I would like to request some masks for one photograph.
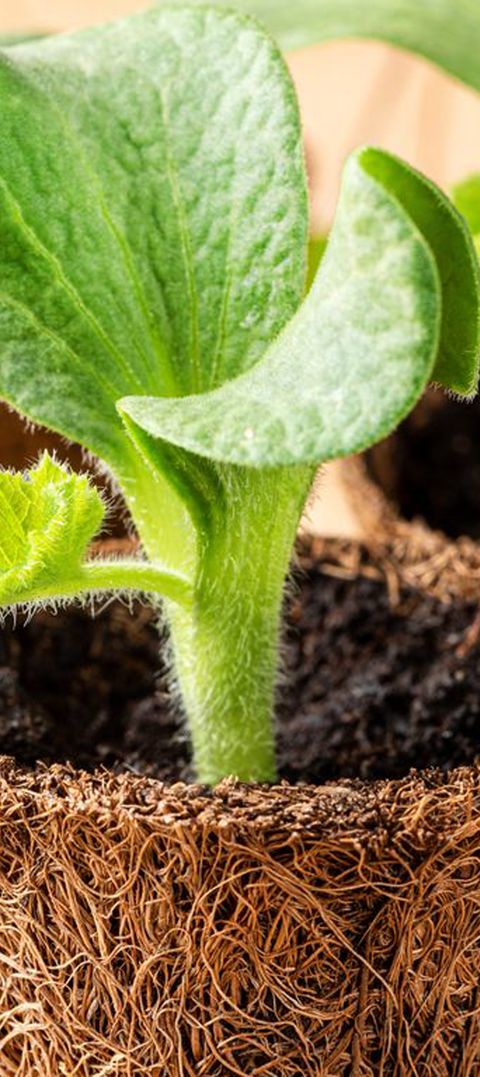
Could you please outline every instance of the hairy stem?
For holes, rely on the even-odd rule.
[[[193,606],[190,610],[168,607],[176,675],[192,736],[197,774],[201,781],[213,784],[226,775],[233,775],[244,781],[271,781],[275,778],[274,731],[272,722],[283,590],[292,546],[310,475],[309,469],[296,469],[287,476],[278,472],[255,472],[229,468],[227,474],[226,512],[217,520],[201,551],[198,579]]]
[[[197,776],[205,783],[213,783],[228,775],[251,781],[269,781],[275,777],[273,713],[283,590],[299,519],[314,474],[310,466],[258,470],[230,465],[212,465],[208,473],[191,454],[165,460],[165,446],[135,428],[132,435],[150,472],[146,488],[150,496],[129,497],[128,482],[122,482],[142,542],[150,559],[171,562],[194,581],[191,605],[166,600],[165,610],[171,636],[174,676],[191,732]],[[164,496],[171,495],[174,482],[175,527],[167,550],[160,514]],[[183,514],[186,503],[189,507],[188,530]],[[191,544],[192,524],[197,538],[193,550]],[[168,472],[168,488],[163,475]]]

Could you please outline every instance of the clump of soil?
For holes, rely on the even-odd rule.
[[[443,393],[431,391],[422,400],[417,407],[392,435],[367,453],[366,458],[369,472],[396,506],[403,517],[410,520],[420,516],[433,528],[455,538],[461,535],[468,535],[476,539],[480,538],[480,398],[468,403],[448,398]]]
[[[471,628],[477,611],[470,603],[445,604],[410,591],[403,593],[399,607],[392,609],[383,583],[360,577],[350,581],[324,575],[320,565],[305,559],[287,610],[281,682],[278,691],[278,753],[281,776],[295,782],[320,782],[344,777],[402,777],[413,767],[444,767],[473,762],[480,751],[480,644]],[[153,612],[138,604],[131,611],[117,602],[100,611],[95,620],[81,610],[39,615],[27,624],[4,628],[0,638],[0,752],[13,755],[22,765],[68,761],[89,771],[98,765],[173,781],[191,778],[189,738],[169,692],[165,642],[160,656]]]

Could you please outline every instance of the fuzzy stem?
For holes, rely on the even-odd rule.
[[[279,595],[258,613],[252,609],[251,594],[242,594],[241,598],[227,585],[224,591],[224,607],[219,605],[212,594],[205,593],[196,603],[194,614],[175,609],[170,619],[175,665],[184,707],[189,721],[193,744],[196,771],[201,782],[214,784],[228,774],[245,781],[272,781],[275,776],[274,744],[272,722],[274,684],[277,664],[276,648],[279,626]]]
[[[273,711],[283,589],[298,523],[315,471],[310,467],[259,469],[213,464],[159,442],[132,424],[131,435],[142,459],[149,464],[145,492],[125,475],[122,484],[141,539],[150,560],[171,560],[193,580],[193,601],[189,608],[167,600],[165,607],[172,645],[173,673],[192,736],[195,768],[200,781],[213,784],[229,774],[247,781],[273,781],[275,774]],[[166,551],[163,519],[173,517],[174,526]],[[186,505],[196,538],[193,550],[184,515]]]
[[[303,469],[287,476],[276,473],[242,472],[241,496],[236,496],[235,481],[240,489],[240,468],[236,475],[230,471],[226,515],[219,520],[204,544],[200,559],[200,569],[193,607],[188,611],[171,607],[169,614],[175,669],[192,736],[197,773],[202,782],[213,784],[228,774],[245,781],[270,781],[275,778],[274,731],[272,721],[283,589],[298,520],[310,474]]]

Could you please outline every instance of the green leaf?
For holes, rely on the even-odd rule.
[[[362,153],[363,164],[374,177],[397,196],[428,243],[436,261],[442,287],[442,320],[440,346],[432,374],[432,380],[461,395],[469,396],[477,390],[480,349],[480,273],[471,235],[463,219],[440,189],[429,180],[392,155],[372,150]]]
[[[480,174],[474,174],[458,184],[453,188],[452,195],[453,201],[458,210],[464,217],[474,237],[476,249],[480,254]]]
[[[478,43],[480,39],[480,6],[477,0],[296,0],[295,4],[287,0],[235,0],[234,6],[237,10],[254,14],[267,28],[286,51],[333,39],[358,37],[379,39],[423,56],[474,88],[480,91],[480,66],[478,60]],[[223,0],[212,0],[221,7]]]
[[[88,545],[100,528],[105,514],[105,507],[97,490],[86,477],[66,470],[45,453],[38,464],[26,474],[7,472],[0,472],[0,515],[2,523],[0,538],[0,605],[11,604],[21,596],[43,592],[54,586],[58,591],[65,576],[72,576],[79,567]]]
[[[26,473],[0,472],[0,516],[2,524],[0,539],[0,607],[30,604],[52,600],[78,599],[96,592],[126,591],[151,592],[166,597],[188,608],[192,600],[190,583],[182,574],[173,572],[158,564],[135,559],[84,561],[88,546],[100,528],[105,514],[105,506],[99,493],[86,476],[71,472],[45,453],[36,466]]]
[[[382,151],[368,149],[354,153],[347,164],[335,223],[315,281],[300,310],[254,369],[211,393],[181,399],[129,398],[118,405],[124,414],[148,434],[217,461],[255,466],[277,466],[319,462],[361,450],[389,432],[408,412],[434,372],[448,374],[450,384],[470,390],[478,369],[478,269],[465,226],[436,189],[411,169]],[[443,240],[453,252],[451,279],[444,280],[445,268],[438,251]],[[456,366],[449,352],[455,335],[459,344]]]
[[[86,445],[116,468],[123,462],[127,444],[114,401],[127,394],[179,394],[212,387],[253,365],[296,308],[304,291],[307,224],[307,198],[298,110],[290,77],[278,50],[253,21],[225,12],[187,7],[176,11],[151,11],[90,31],[49,39],[0,54],[1,131],[0,142],[0,395],[28,416]]]

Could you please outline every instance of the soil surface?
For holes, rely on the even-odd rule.
[[[392,610],[383,584],[363,578],[347,581],[323,574],[320,567],[305,559],[289,603],[283,651],[283,673],[278,695],[278,752],[281,776],[292,781],[320,782],[341,777],[401,777],[413,767],[446,767],[473,762],[480,753],[480,640],[475,628],[476,609],[470,604],[445,605],[413,593],[404,594],[398,609]],[[93,619],[79,609],[53,615],[42,613],[27,624],[7,625],[0,637],[0,750],[24,765],[67,761],[89,770],[102,764],[116,771],[130,771],[172,781],[191,778],[188,735],[169,694],[165,654],[159,659],[154,615],[138,603],[132,610],[113,602]]]
[[[463,534],[480,539],[480,397],[469,403],[448,398],[443,393],[430,391],[394,434],[366,454],[368,470],[406,519],[421,517],[433,528],[455,538]]]

